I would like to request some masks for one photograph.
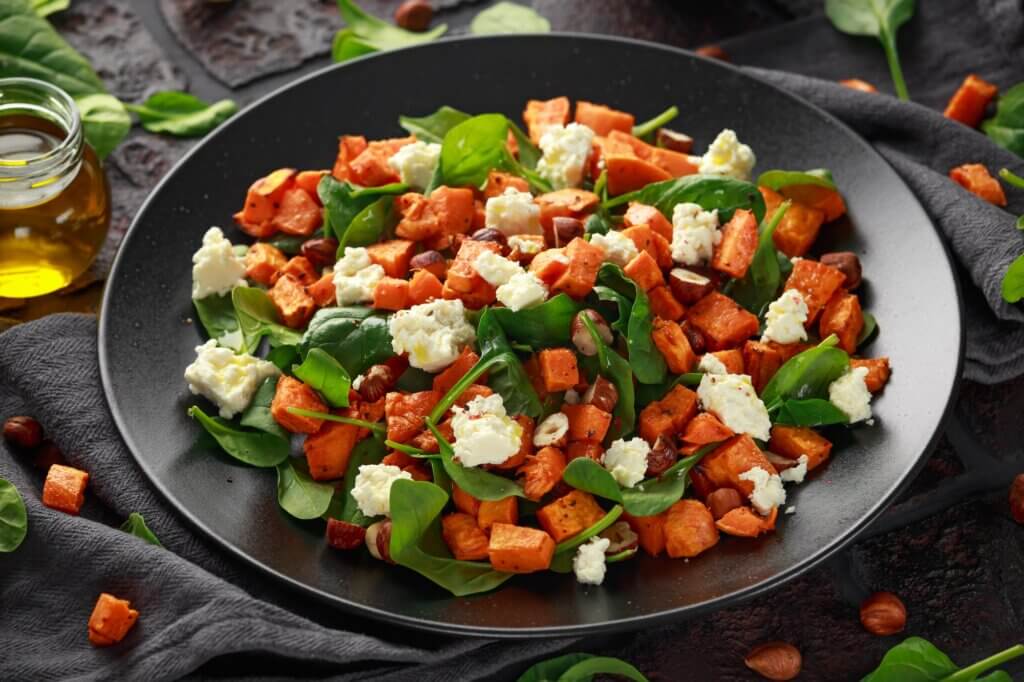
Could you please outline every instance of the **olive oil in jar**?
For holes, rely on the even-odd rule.
[[[51,85],[30,79],[2,79],[0,83],[0,298],[29,298],[57,291],[87,270],[102,246],[110,222],[110,199],[104,175],[95,153],[83,141],[81,125],[74,103],[66,94]]]

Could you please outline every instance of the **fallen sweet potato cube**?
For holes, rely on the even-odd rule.
[[[511,573],[529,573],[549,569],[555,548],[555,543],[547,533],[538,529],[501,523],[497,523],[492,528],[488,549],[489,558],[494,570]]]
[[[85,491],[89,478],[89,473],[69,466],[58,464],[52,464],[49,469],[45,481],[43,490],[42,501],[45,506],[74,515],[78,515],[85,498]]]
[[[573,491],[538,510],[536,514],[538,522],[556,542],[561,542],[576,535],[599,521],[605,514],[591,494],[580,490]]]
[[[109,646],[120,642],[127,634],[134,625],[140,612],[131,608],[129,601],[121,599],[107,593],[101,593],[88,622],[88,639],[95,646]]]
[[[974,74],[969,74],[955,93],[948,103],[944,111],[944,117],[958,121],[972,128],[976,128],[984,117],[986,108],[998,92],[998,87],[982,79]]]

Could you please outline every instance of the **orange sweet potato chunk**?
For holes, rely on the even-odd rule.
[[[410,305],[416,305],[442,298],[443,287],[442,283],[433,272],[426,270],[417,270],[413,275],[409,282],[409,299]]]
[[[338,151],[332,171],[332,175],[337,179],[343,181],[351,179],[351,172],[350,165],[351,161],[361,154],[367,147],[367,142],[364,136],[350,136],[346,135],[339,138],[339,142]]]
[[[501,523],[497,523],[492,528],[489,542],[488,553],[491,564],[495,570],[511,573],[529,573],[549,569],[555,548],[555,543],[547,533],[538,529]]]
[[[387,439],[395,442],[404,443],[420,432],[425,426],[424,419],[444,395],[434,390],[406,394],[395,392],[387,393],[385,401],[385,415],[387,422]]]
[[[396,311],[410,307],[410,285],[408,280],[391,277],[385,277],[378,281],[373,290],[372,307],[378,309]]]
[[[274,286],[266,293],[274,305],[281,320],[286,326],[297,329],[305,327],[316,310],[316,303],[306,290],[304,285],[290,275],[285,275],[278,278]]]
[[[624,266],[624,273],[646,292],[654,287],[663,286],[665,282],[661,271],[655,259],[646,251],[641,251]]]
[[[416,250],[415,242],[403,239],[394,239],[371,245],[367,247],[368,256],[372,262],[381,266],[387,276],[397,278],[404,278],[408,273],[410,261]]]
[[[601,443],[596,441],[577,440],[569,443],[566,452],[567,459],[570,461],[577,458],[583,457],[588,458],[600,463],[602,460],[604,449]]]
[[[733,349],[718,351],[710,353],[715,357],[726,367],[728,373],[733,374],[745,374],[744,358],[740,349],[736,348]]]
[[[667,510],[664,527],[665,545],[668,556],[674,558],[693,558],[718,543],[719,535],[713,517],[709,509],[699,500],[685,499],[677,502]]]
[[[783,362],[782,355],[779,351],[768,344],[756,341],[747,341],[743,348],[743,362],[746,374],[751,376],[753,386],[758,393],[765,387],[781,366]]]
[[[655,316],[675,322],[681,319],[685,312],[685,308],[674,296],[668,286],[656,286],[647,292],[649,298],[651,309]]]
[[[697,445],[705,445],[726,440],[734,435],[733,431],[722,423],[714,414],[707,412],[699,414],[689,422],[682,436],[682,440],[687,443]]]
[[[714,351],[725,350],[738,346],[759,332],[759,323],[757,317],[744,309],[729,297],[716,291],[713,291],[701,299],[687,311],[686,319],[704,334],[707,350]]]
[[[834,333],[839,339],[839,347],[851,355],[856,350],[858,338],[863,328],[864,320],[858,296],[840,289],[831,298],[826,305],[822,313],[819,324],[819,331],[821,338],[826,338]]]
[[[459,511],[469,515],[475,520],[477,516],[481,505],[481,501],[463,490],[457,484],[452,483],[452,501],[454,505]]]
[[[535,275],[550,288],[566,273],[568,267],[568,258],[562,248],[553,248],[542,252],[533,258],[528,270]]]
[[[969,74],[950,100],[945,109],[944,117],[958,121],[972,128],[976,128],[984,117],[986,108],[998,92],[998,87],[982,79],[974,74]]]
[[[669,370],[676,375],[690,372],[697,362],[697,358],[691,347],[687,337],[679,325],[675,322],[656,317],[654,321],[651,336],[654,343],[664,358]]]
[[[724,533],[738,537],[756,538],[760,535],[774,530],[778,514],[778,507],[774,507],[768,516],[764,517],[754,512],[751,508],[744,506],[739,506],[725,513],[715,524],[718,529]]]
[[[645,225],[637,225],[622,230],[622,235],[630,239],[639,251],[647,252],[656,262],[660,269],[667,269],[673,266],[670,241],[664,237],[652,228]]]
[[[788,257],[802,257],[808,252],[817,238],[825,216],[824,212],[797,202],[793,202],[772,234],[774,245]],[[780,194],[767,187],[758,187],[766,203],[766,220],[770,220],[784,199]]]
[[[277,248],[267,243],[257,242],[250,246],[245,257],[246,277],[251,280],[267,286],[271,285],[277,274],[285,265],[287,260],[284,254]]]
[[[369,142],[363,150],[348,163],[350,180],[355,184],[367,187],[374,187],[400,181],[400,176],[387,162],[401,147],[416,141],[414,135],[409,137],[388,139]]]
[[[576,299],[580,299],[586,296],[593,288],[596,281],[598,271],[604,259],[604,251],[601,247],[592,245],[578,236],[566,247],[564,252],[568,260],[565,271],[554,283],[552,287],[552,294],[563,292]]]
[[[950,170],[949,177],[968,191],[988,202],[998,206],[1006,206],[1007,202],[1004,191],[998,180],[992,177],[986,167],[981,164],[964,164]]]
[[[745,209],[739,209],[734,212],[733,216],[723,228],[721,241],[719,245],[715,247],[711,265],[715,269],[737,279],[744,278],[753,260],[759,241],[757,222],[752,212]]]
[[[678,385],[660,400],[654,401],[649,404],[641,411],[639,419],[639,432],[644,439],[653,444],[659,436],[672,436],[682,431],[697,412],[697,393],[684,386]]]
[[[323,212],[318,202],[305,190],[297,186],[286,190],[282,196],[279,207],[272,221],[275,228],[286,234],[301,236],[310,236],[322,223]]]
[[[528,499],[536,501],[552,490],[561,480],[567,463],[566,458],[562,451],[551,446],[543,448],[532,455],[527,455],[525,463],[520,466],[517,473],[521,479],[523,489]]]
[[[89,478],[89,473],[69,466],[58,464],[52,464],[49,469],[44,483],[42,501],[45,506],[73,515],[78,515],[85,498],[85,491]]]
[[[445,515],[442,519],[442,534],[445,542],[455,559],[467,561],[481,560],[488,558],[488,546],[489,542],[486,534],[479,526],[473,517],[464,513],[454,513]]]
[[[279,377],[271,407],[272,417],[284,428],[293,433],[301,433],[312,434],[318,431],[323,423],[321,419],[296,415],[287,411],[291,407],[324,413],[329,411],[327,407],[312,388],[300,381],[285,374]]]
[[[606,106],[581,100],[576,102],[575,122],[583,124],[590,128],[599,136],[607,136],[614,130],[631,134],[636,118],[631,114],[610,108]]]
[[[569,418],[568,437],[570,441],[588,441],[599,442],[603,440],[612,421],[611,414],[591,404],[564,404],[560,410]]]
[[[429,198],[431,209],[437,219],[441,234],[448,236],[467,233],[472,226],[475,210],[473,191],[468,188],[454,188],[446,186],[442,186],[433,190]]]
[[[830,441],[811,428],[782,425],[776,425],[772,428],[770,441],[768,446],[771,451],[788,459],[797,460],[803,455],[808,455],[808,471],[815,469],[826,461],[829,457],[832,445]]]
[[[294,180],[295,186],[304,190],[319,204],[318,189],[319,184],[323,177],[331,172],[324,170],[308,170],[306,171],[301,171],[296,175]]]
[[[481,501],[476,518],[478,525],[485,533],[489,533],[494,524],[499,523],[514,525],[518,522],[518,504],[515,495],[495,501]]]
[[[865,379],[866,386],[870,392],[876,393],[882,390],[887,382],[891,373],[891,370],[888,357],[881,357],[872,359],[862,358],[852,358],[850,362],[852,368],[863,367],[868,367],[868,374]]]
[[[294,256],[287,261],[281,268],[274,279],[272,283],[276,283],[277,279],[284,276],[289,275],[296,279],[298,283],[304,286],[308,286],[316,282],[320,276],[310,260],[302,256]]]
[[[400,217],[394,233],[401,238],[413,241],[422,241],[441,234],[441,227],[438,217],[434,212],[429,199],[420,193],[410,192],[394,198],[394,209]]]
[[[624,512],[621,518],[628,523],[632,530],[637,533],[640,547],[649,555],[655,557],[660,555],[665,549],[665,523],[667,515],[667,511],[654,516],[636,517]]]
[[[466,346],[456,360],[444,370],[434,377],[432,388],[444,396],[480,359],[478,355],[470,346]],[[486,383],[486,377],[485,373],[476,383]]]
[[[550,393],[568,390],[581,382],[575,354],[567,348],[542,349],[538,355],[539,367],[546,391]]]
[[[666,217],[655,207],[631,201],[624,216],[624,224],[627,228],[637,226],[646,226],[653,230],[670,243],[672,239],[673,226]]]
[[[580,490],[574,490],[568,494],[543,507],[536,512],[537,521],[546,532],[558,543],[574,536],[593,525],[603,517],[605,513],[591,494]]]
[[[495,170],[491,170],[488,174],[487,182],[483,191],[484,198],[491,198],[502,195],[509,188],[513,188],[521,192],[529,192],[529,184],[525,179],[511,174]]]
[[[801,293],[808,308],[808,317],[806,325],[808,327],[817,319],[818,315],[835,292],[839,290],[845,280],[845,275],[837,269],[810,259],[801,259],[794,264],[793,269],[785,285],[786,290],[795,289]]]
[[[266,176],[255,181],[248,190],[245,204],[241,212],[240,220],[245,223],[254,225],[266,223],[272,221],[279,208],[285,192],[293,185],[295,170],[290,168],[282,168],[274,171]]]
[[[529,100],[523,113],[523,119],[526,124],[529,137],[534,144],[539,144],[541,138],[546,131],[552,127],[565,126],[569,120],[570,103],[568,97],[562,96],[547,100]]]
[[[600,198],[594,193],[586,190],[573,188],[566,188],[546,193],[536,197],[535,202],[540,207],[540,221],[549,242],[554,243],[553,232],[553,219],[557,217],[570,217],[581,219],[598,205]]]
[[[741,474],[755,467],[764,468],[770,475],[778,472],[749,435],[739,434],[727,441],[703,458],[698,466],[703,473],[714,487],[731,487],[748,496],[753,492],[753,482],[739,478]]]
[[[607,187],[609,195],[616,196],[640,189],[649,184],[668,180],[673,177],[670,173],[651,162],[631,155],[615,154],[605,155],[605,168],[607,172]]]
[[[359,437],[359,427],[352,425],[328,421],[324,421],[321,427],[305,439],[303,447],[312,479],[320,481],[341,478],[345,474],[351,453]]]
[[[108,593],[101,593],[88,622],[88,639],[95,646],[110,646],[123,640],[134,625],[139,615],[138,611],[131,608],[130,602],[116,597]]]
[[[326,307],[333,306],[336,302],[336,288],[333,279],[333,273],[327,273],[311,285],[306,287],[307,292],[318,307]]]

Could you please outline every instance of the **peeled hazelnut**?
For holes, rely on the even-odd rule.
[[[1010,510],[1012,516],[1017,523],[1024,525],[1024,472],[1016,476],[1010,488],[1009,499]]]
[[[12,446],[21,450],[31,450],[37,448],[42,443],[43,431],[39,422],[32,417],[24,416],[14,416],[6,420],[3,425],[3,436],[6,442]]]
[[[743,501],[739,492],[732,488],[719,488],[710,493],[707,497],[706,503],[710,510],[714,519],[718,520],[730,511],[741,506]]]
[[[692,150],[694,141],[693,138],[683,133],[666,128],[659,128],[656,134],[656,142],[657,146],[685,154],[689,154]]]
[[[412,257],[409,263],[410,270],[425,270],[430,272],[435,275],[438,279],[444,279],[447,268],[447,262],[444,256],[438,250],[427,250]]]
[[[701,56],[728,62],[731,61],[727,52],[721,47],[717,45],[712,44],[701,46],[695,49],[695,53]]]
[[[364,541],[370,553],[374,558],[393,563],[391,559],[389,550],[392,528],[392,523],[390,518],[370,525],[366,530]]]
[[[771,451],[766,450],[764,452],[765,456],[778,472],[788,469],[797,465],[797,461],[785,457],[777,454]]]
[[[678,460],[678,451],[670,438],[663,436],[659,436],[652,447],[647,456],[647,476],[660,476]]]
[[[395,23],[400,27],[407,30],[415,32],[421,32],[426,31],[430,24],[433,17],[433,9],[429,2],[425,0],[405,0],[396,10],[394,15]]]
[[[355,549],[364,543],[365,539],[366,531],[362,526],[333,518],[327,519],[326,538],[327,544],[334,548],[344,550],[350,550]]]
[[[618,391],[615,385],[610,381],[602,376],[598,375],[595,380],[587,389],[583,395],[581,402],[584,404],[590,404],[606,412],[612,412],[617,404],[619,397]]]
[[[579,352],[586,356],[593,356],[597,354],[597,347],[587,328],[579,316],[586,314],[591,319],[598,334],[605,344],[611,344],[613,340],[612,332],[608,324],[600,313],[591,309],[585,309],[574,317],[571,328],[571,334],[572,342]]]
[[[304,242],[301,248],[301,255],[307,259],[314,267],[321,268],[334,265],[337,259],[338,241],[332,238],[315,238]]]
[[[502,253],[508,253],[508,244],[506,236],[501,232],[493,228],[482,228],[472,233],[470,237],[473,241],[492,242],[497,244],[501,247]]]
[[[905,627],[907,616],[906,608],[902,601],[894,594],[889,592],[876,592],[868,597],[860,606],[860,619],[863,626],[870,633],[881,636],[891,635],[902,631]]]
[[[699,355],[704,353],[706,349],[706,342],[703,333],[687,320],[684,320],[681,324],[681,328],[687,339],[693,352]]]
[[[363,376],[363,379],[359,386],[358,391],[363,400],[374,403],[384,397],[390,389],[394,387],[398,377],[389,365],[379,364],[370,367]]]
[[[802,658],[800,652],[793,645],[779,641],[765,643],[757,646],[748,653],[744,660],[747,667],[769,680],[782,681],[792,680],[800,673],[802,666]]]
[[[695,271],[683,268],[674,268],[669,273],[668,282],[672,293],[679,302],[687,306],[694,304],[711,291],[715,284],[711,278]]]
[[[584,236],[584,225],[582,221],[572,217],[563,216],[559,216],[552,219],[552,228],[555,248],[565,246],[575,238]]]
[[[846,278],[843,286],[848,289],[854,289],[858,287],[862,280],[862,269],[858,256],[852,252],[835,252],[823,254],[820,259],[821,263],[834,268],[842,272]]]
[[[555,412],[547,417],[538,424],[533,433],[533,445],[539,448],[546,447],[554,447],[559,448],[564,447],[567,440],[567,435],[569,424],[568,416],[561,412]]]
[[[618,521],[600,534],[602,538],[609,539],[610,543],[604,552],[609,555],[616,554],[627,550],[636,548],[639,543],[639,535],[624,521]]]

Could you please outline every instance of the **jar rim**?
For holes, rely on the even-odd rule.
[[[59,164],[71,157],[77,157],[80,153],[83,134],[80,112],[74,99],[64,89],[45,81],[28,77],[9,77],[0,79],[0,117],[6,107],[13,108],[20,106],[30,106],[45,109],[51,114],[56,115],[59,120],[53,121],[65,129],[66,134],[58,145],[44,153],[25,159],[19,160],[19,164],[11,164],[0,158],[0,167],[10,168],[16,165],[29,170],[41,166],[51,166],[55,160]],[[59,103],[59,107],[47,107],[41,104],[28,105],[24,102],[15,101],[7,102],[4,96],[5,90],[23,88],[28,91],[34,91],[44,98],[49,97]]]

